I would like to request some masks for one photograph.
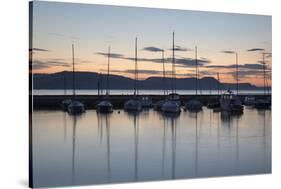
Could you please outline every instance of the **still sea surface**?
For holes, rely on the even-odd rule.
[[[153,110],[142,111],[138,114],[129,114],[121,110],[116,110],[111,114],[107,115],[99,114],[94,110],[88,110],[80,116],[72,116],[62,111],[34,111],[32,120],[33,142],[33,175],[34,187],[41,187],[97,184],[123,182],[145,181],[189,178],[271,173],[271,110],[260,111],[246,107],[242,116],[230,116],[219,113],[215,113],[211,110],[204,107],[200,113],[183,112],[177,117],[167,116]]]
[[[64,89],[58,90],[47,90],[41,89],[43,90],[34,90],[32,91],[33,95],[65,95],[63,94],[69,95],[73,94],[73,90],[62,90]],[[139,94],[144,95],[161,95],[163,94],[163,90],[139,90]],[[110,90],[110,94],[115,95],[129,95],[133,94],[133,90]],[[98,94],[98,90],[76,90],[76,94],[81,95],[96,95]],[[248,95],[255,94],[264,94],[264,90],[239,90],[239,94],[250,94]],[[218,94],[218,90],[198,90],[198,94],[206,95],[213,94],[215,95]],[[181,95],[194,94],[196,94],[196,90],[177,90],[177,93]],[[267,91],[266,90],[266,94],[271,93],[271,90]],[[225,90],[220,90],[221,93],[225,92]],[[103,90],[103,93],[105,93],[105,90]],[[235,90],[232,92],[236,92]]]

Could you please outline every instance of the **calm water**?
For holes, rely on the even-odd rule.
[[[85,114],[75,117],[61,111],[34,111],[33,116],[34,187],[45,186],[80,185],[93,184],[172,179],[217,176],[221,176],[245,174],[271,173],[271,110],[261,111],[246,108],[244,114],[239,117],[228,117],[205,108],[199,113],[182,112],[178,118],[166,117],[152,110],[144,111],[137,115],[130,115],[122,110],[116,111],[109,115],[99,115],[93,110],[88,110]]]
[[[61,95],[65,94],[70,95],[74,92],[72,90],[68,90],[64,91],[65,90],[34,90],[32,91],[34,95]],[[163,94],[163,90],[139,90],[140,95],[141,94],[148,95],[150,94],[155,95],[161,95]],[[133,94],[133,90],[110,90],[110,94],[115,95],[124,95]],[[85,95],[96,95],[98,94],[98,90],[76,90],[76,94]],[[239,93],[242,94],[264,94],[264,91],[262,90],[239,90]],[[202,90],[201,93],[198,89],[198,94],[206,95],[213,94],[218,94],[218,91],[216,90]],[[177,90],[177,93],[182,95],[189,94],[196,94],[196,91],[194,90]],[[267,91],[266,93],[271,93],[271,91]],[[105,93],[105,89],[103,92]],[[223,90],[220,92],[224,92]]]

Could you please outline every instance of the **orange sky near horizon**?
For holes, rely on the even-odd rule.
[[[272,16],[195,11],[160,9],[155,9],[115,6],[93,5],[36,1],[33,5],[32,56],[32,73],[52,73],[72,70],[72,56],[71,45],[75,44],[75,71],[101,72],[106,74],[108,46],[111,46],[111,51],[110,68],[111,74],[135,78],[131,73],[134,68],[135,44],[135,37],[138,36],[138,59],[139,79],[145,79],[152,76],[162,77],[161,52],[144,48],[152,47],[165,50],[165,58],[172,58],[172,32],[175,31],[175,45],[179,50],[175,51],[176,65],[176,78],[191,77],[195,72],[194,64],[195,54],[195,46],[198,46],[198,61],[202,63],[199,67],[200,77],[212,77],[217,78],[217,72],[220,72],[220,82],[235,83],[235,54],[224,51],[238,52],[239,76],[239,82],[246,82],[259,86],[263,86],[263,71],[261,63],[263,52],[272,53]],[[271,73],[272,63],[271,54],[265,57],[267,68],[267,79],[271,86]],[[171,70],[171,63],[166,61],[165,67],[168,77]]]

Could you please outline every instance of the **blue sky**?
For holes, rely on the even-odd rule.
[[[175,10],[110,6],[84,4],[66,3],[44,2],[34,1],[33,28],[33,47],[47,50],[45,51],[34,51],[34,61],[43,66],[34,67],[34,71],[47,73],[67,70],[71,61],[71,44],[75,43],[75,54],[78,70],[85,71],[97,71],[102,72],[105,70],[106,58],[98,52],[102,52],[106,53],[110,44],[113,53],[117,53],[127,58],[112,58],[111,63],[111,68],[113,73],[132,76],[128,70],[134,68],[133,61],[129,60],[134,56],[134,39],[137,35],[139,41],[138,48],[139,57],[145,61],[139,61],[139,66],[140,70],[161,70],[162,66],[156,62],[148,61],[151,59],[161,58],[161,54],[157,52],[144,51],[143,48],[152,46],[165,49],[165,57],[171,57],[172,32],[175,31],[175,44],[188,51],[176,51],[176,58],[181,59],[194,59],[194,48],[198,45],[198,57],[209,61],[199,69],[208,76],[214,76],[218,69],[211,69],[210,65],[217,66],[215,65],[227,66],[219,71],[226,74],[221,77],[230,82],[233,80],[233,69],[226,67],[236,63],[233,54],[221,53],[226,50],[239,52],[239,64],[243,65],[248,64],[259,64],[262,57],[261,52],[271,52],[272,30],[272,25],[271,16],[235,14],[179,10]],[[194,71],[194,67],[188,64],[177,67],[177,77],[186,76],[191,76]],[[255,82],[258,76],[252,70],[241,68],[241,77],[244,70],[245,72],[243,80]],[[146,72],[140,73],[140,77],[145,78],[151,76]],[[268,65],[271,65],[271,58],[269,55],[266,59]],[[168,61],[166,69],[170,70],[170,64]],[[247,51],[250,49],[261,49],[254,51]]]

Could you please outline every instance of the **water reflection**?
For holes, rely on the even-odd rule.
[[[242,116],[242,114],[238,114],[226,112],[227,111],[223,111],[220,113],[222,122],[229,123],[231,123],[229,122],[233,119],[236,119]]]
[[[108,118],[108,114],[104,115],[105,117],[106,128],[106,132],[107,146],[106,144],[107,148],[107,169],[108,181],[112,180],[111,179],[111,171],[110,156],[110,123]]]
[[[103,123],[105,123],[106,141],[106,155],[107,177],[107,181],[110,182],[111,180],[111,146],[110,137],[111,139],[110,132],[110,115],[112,114],[108,114],[98,113],[97,111],[97,117],[98,127],[97,125],[98,130],[100,145],[102,145],[103,139]]]
[[[171,122],[171,126],[172,142],[172,179],[175,179],[175,174],[176,158],[176,147],[177,137],[176,139],[177,135],[177,130],[175,118],[171,118],[170,120]]]
[[[237,172],[239,172],[239,118],[236,118],[236,164]]]
[[[97,123],[98,127],[97,125],[97,131],[99,136],[99,140],[100,146],[102,144],[103,136],[103,121],[101,117],[102,117],[102,114],[101,114],[97,112]]]
[[[75,183],[75,154],[76,138],[76,132],[77,116],[75,115],[71,117],[73,118],[72,136],[72,180],[71,178],[72,182],[72,185],[76,184]]]
[[[38,111],[33,113],[34,165],[35,187],[91,184],[112,183],[130,181],[139,181],[218,176],[224,176],[242,174],[271,173],[271,110],[259,111],[247,108],[242,116],[231,116],[213,112],[205,108],[200,112],[184,112],[180,114],[162,114],[153,110],[137,113],[129,113],[122,111],[109,114],[101,114],[90,110],[81,116],[73,116],[57,111]]]
[[[167,122],[171,129],[171,169],[171,179],[175,179],[176,177],[176,154],[177,136],[177,120],[180,114],[178,113],[161,113],[163,118],[163,133],[162,152],[162,178],[164,178],[164,169],[165,163],[164,165],[165,160],[165,156],[166,140],[166,123],[167,125]]]
[[[195,164],[194,162],[195,168],[195,176],[199,175],[198,174],[198,114],[196,111],[195,116]]]
[[[67,123],[66,119],[67,113],[65,112],[63,112],[63,118],[64,132],[64,143],[66,143],[67,133]]]
[[[266,110],[260,110],[258,111],[259,115],[263,116],[262,117],[263,129],[263,142],[262,140],[263,148],[264,148],[263,155],[264,168],[266,171]]]
[[[134,150],[135,148],[134,153],[135,151],[134,156],[134,171],[135,181],[138,181],[138,150],[139,134],[139,118],[137,114],[135,114],[133,115],[134,121]]]
[[[164,117],[163,122],[163,133],[162,148],[162,167],[161,165],[162,170],[161,173],[162,173],[161,175],[163,179],[165,175],[164,176],[165,166],[165,161],[166,145],[166,120]]]

